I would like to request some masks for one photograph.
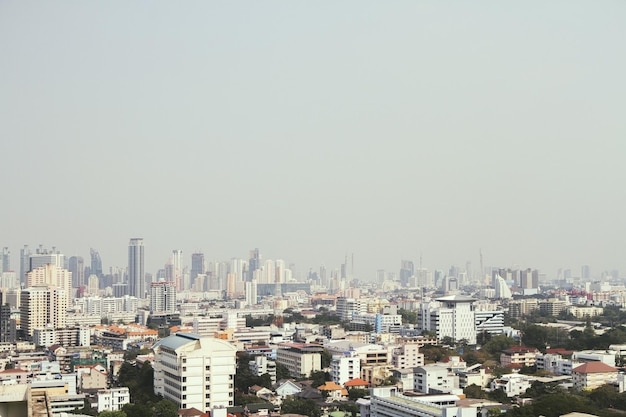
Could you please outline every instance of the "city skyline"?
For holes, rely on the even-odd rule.
[[[60,3],[3,2],[0,6],[0,90],[3,202],[0,206],[0,245],[11,248],[13,270],[18,270],[19,251],[23,244],[57,246],[68,256],[79,255],[89,264],[89,247],[97,248],[105,266],[125,266],[128,237],[141,235],[146,241],[146,271],[155,272],[178,247],[185,256],[200,250],[210,259],[246,258],[248,249],[260,247],[267,258],[282,258],[303,268],[341,265],[345,256],[355,255],[355,276],[374,280],[377,269],[397,270],[400,259],[420,260],[430,268],[479,263],[479,250],[483,252],[485,265],[535,267],[549,273],[561,268],[626,269],[625,164],[626,55],[618,53],[626,36],[626,3],[565,1],[498,4],[481,1],[470,4],[399,1],[393,4],[350,1],[325,5],[301,3],[223,4],[192,2],[187,5],[139,2],[120,7],[108,2]]]

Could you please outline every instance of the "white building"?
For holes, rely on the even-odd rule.
[[[167,282],[163,281],[161,282],[154,282],[150,284],[150,311],[153,313],[172,313],[176,311],[176,298],[177,290],[175,282]]]
[[[476,300],[470,297],[459,295],[452,295],[450,296],[442,297],[432,301],[421,303],[418,312],[418,328],[423,331],[431,331],[435,332],[439,340],[449,336],[455,341],[466,340],[469,345],[476,344],[476,327],[474,306],[473,305]]]
[[[289,371],[290,375],[294,377],[309,376],[313,372],[321,370],[321,353],[323,349],[320,345],[301,343],[288,343],[279,345],[277,352],[276,362],[286,367]]]
[[[249,368],[252,374],[256,376],[261,376],[265,374],[269,374],[272,382],[272,385],[276,383],[276,365],[275,361],[270,361],[266,356],[260,355],[249,361]]]
[[[419,352],[419,346],[418,342],[413,342],[409,341],[394,349],[391,354],[391,363],[394,368],[399,369],[410,369],[424,365],[424,354]]]
[[[158,342],[154,347],[155,354],[154,365],[154,387],[155,393],[175,402],[179,408],[195,408],[207,412],[214,407],[228,407],[234,405],[234,376],[236,368],[236,348],[223,340],[191,334],[181,334],[172,335]]]
[[[341,355],[333,355],[331,362],[331,368],[330,372],[332,381],[342,386],[348,381],[360,377],[361,367],[360,368],[361,358],[353,351],[349,351]]]
[[[455,388],[454,377],[449,375],[448,368],[436,365],[424,365],[414,369],[414,390],[426,394],[448,392]]]
[[[499,389],[502,389],[506,393],[508,397],[518,396],[525,393],[535,379],[527,375],[514,373],[512,374],[506,374],[492,380],[490,387],[492,391]]]
[[[128,387],[118,387],[104,390],[99,390],[97,393],[97,409],[98,413],[105,411],[120,411],[124,405],[130,403],[130,395]]]

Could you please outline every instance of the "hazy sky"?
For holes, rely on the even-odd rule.
[[[147,270],[153,272],[167,261],[172,249],[183,249],[188,264],[191,251],[203,250],[209,259],[247,258],[249,249],[259,247],[264,257],[295,262],[301,274],[310,267],[338,267],[346,253],[354,253],[356,276],[370,280],[379,268],[397,272],[401,258],[422,259],[424,267],[445,269],[452,264],[478,263],[481,248],[486,265],[536,267],[551,274],[560,266],[579,270],[581,264],[591,264],[593,273],[617,267],[626,272],[626,1],[613,1],[275,1],[67,1],[0,1],[0,245],[11,247],[13,268],[17,268],[22,244],[56,246],[66,254],[89,255],[89,247],[99,248],[105,267],[126,264],[129,237],[145,238]]]

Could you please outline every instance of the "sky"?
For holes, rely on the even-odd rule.
[[[593,273],[619,268],[626,277],[626,45],[626,1],[399,1],[184,1],[0,1],[0,175],[3,193],[0,202],[0,245],[10,247],[13,267],[17,269],[21,245],[56,247],[67,255],[89,256],[89,247],[99,249],[105,267],[126,265],[129,238],[144,237],[147,271],[154,272],[166,263],[173,249],[183,249],[187,265],[192,252],[203,251],[208,259],[247,258],[249,250],[258,247],[265,258],[295,262],[299,275],[322,264],[333,269],[354,253],[354,275],[363,280],[373,279],[378,268],[397,273],[401,259],[411,259],[433,270],[470,262],[478,269],[480,250],[486,266],[537,268],[553,276],[560,267],[579,272],[581,264],[590,264]]]

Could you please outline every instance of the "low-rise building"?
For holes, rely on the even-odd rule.
[[[490,387],[492,391],[499,389],[503,390],[507,395],[509,397],[518,396],[526,392],[526,391],[531,385],[535,378],[523,374],[513,373],[511,374],[505,374],[498,378],[496,378],[491,382]]]
[[[316,344],[294,343],[282,344],[278,347],[276,362],[286,367],[292,377],[297,377],[308,376],[313,372],[321,370],[321,354],[323,351],[323,347]]]
[[[500,362],[502,367],[521,367],[525,366],[530,367],[535,365],[536,360],[536,356],[539,352],[539,349],[523,346],[513,346],[502,352],[500,356]]]
[[[596,362],[587,362],[573,369],[572,376],[574,388],[578,390],[592,390],[606,384],[616,382],[618,373],[617,369],[602,362],[594,361]]]
[[[130,403],[130,395],[128,387],[119,387],[103,390],[99,390],[97,393],[97,409],[98,413],[105,411],[120,411],[124,405]]]

